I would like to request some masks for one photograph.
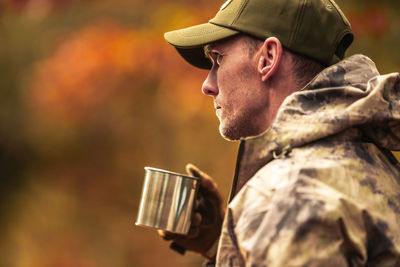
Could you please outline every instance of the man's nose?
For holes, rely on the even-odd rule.
[[[214,73],[212,72],[210,72],[205,80],[202,85],[202,90],[203,94],[207,95],[214,96],[218,95],[219,90],[218,89],[217,80]]]

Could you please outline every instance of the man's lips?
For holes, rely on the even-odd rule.
[[[220,114],[219,114],[221,111],[221,106],[215,105],[215,109],[217,117],[219,117]]]

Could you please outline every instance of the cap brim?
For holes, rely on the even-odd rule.
[[[166,41],[175,47],[183,58],[188,62],[193,65],[200,68],[207,69],[211,69],[211,63],[209,59],[205,57],[203,49],[204,45],[220,40],[230,37],[239,33],[238,31],[223,27],[210,23],[201,24],[178,30],[168,32],[163,35]]]

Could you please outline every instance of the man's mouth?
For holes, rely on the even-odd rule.
[[[215,109],[215,110],[217,117],[220,117],[220,113],[222,109],[221,108],[220,106],[216,106]]]

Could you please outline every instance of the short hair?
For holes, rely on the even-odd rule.
[[[286,53],[290,55],[292,60],[293,71],[298,84],[302,88],[308,84],[315,76],[325,68],[328,67],[324,65],[315,60],[305,56],[301,55],[290,50],[286,48],[284,48],[284,53]]]
[[[284,47],[283,48],[283,53],[291,57],[293,65],[293,70],[296,80],[300,87],[304,87],[320,72],[327,67],[315,60],[292,51]],[[263,41],[251,36],[247,35],[245,39],[248,46],[248,51],[249,57],[252,57],[259,48],[263,43]]]
[[[257,52],[260,47],[263,43],[263,41],[261,40],[248,35],[243,35],[247,38],[244,38],[245,42],[247,45],[248,49],[248,53],[249,57],[251,57],[253,56],[255,52]]]

